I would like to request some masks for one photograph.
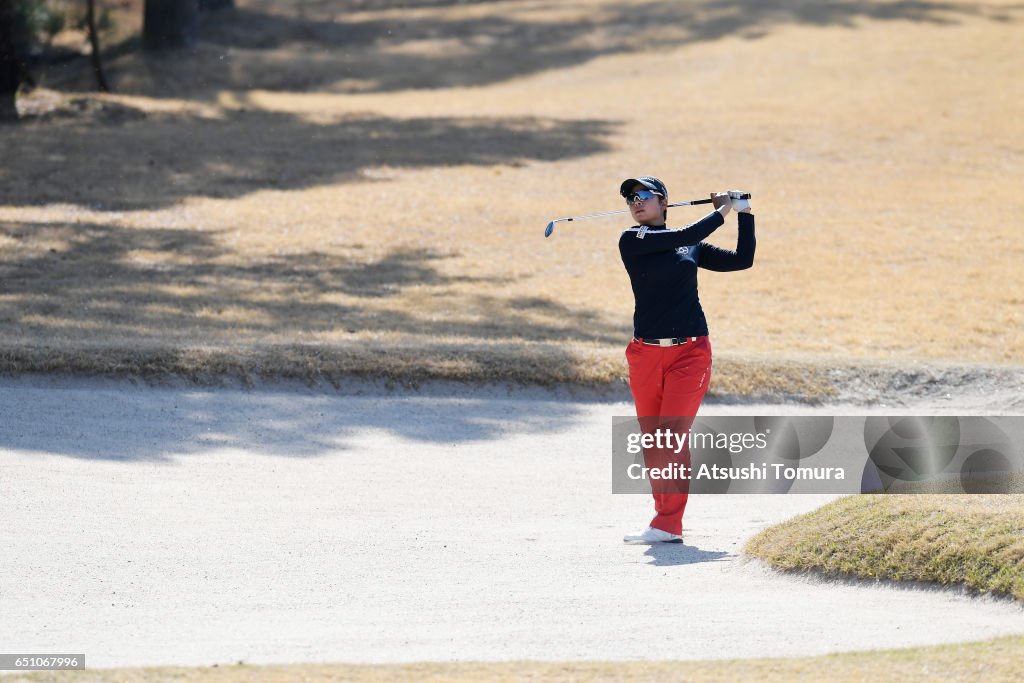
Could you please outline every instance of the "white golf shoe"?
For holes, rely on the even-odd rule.
[[[658,529],[649,526],[645,531],[635,534],[625,535],[623,541],[628,544],[642,544],[671,543],[682,543],[683,539],[682,535],[674,534]]]

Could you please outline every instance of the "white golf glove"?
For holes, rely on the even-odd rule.
[[[738,212],[749,212],[751,208],[750,204],[748,199],[737,199],[733,198],[731,201],[732,209]]]

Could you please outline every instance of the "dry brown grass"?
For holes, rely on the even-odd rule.
[[[951,681],[1019,681],[1024,675],[1024,637],[1011,637],[973,643],[920,648],[840,654],[803,658],[714,661],[597,663],[528,662],[379,665],[343,665],[235,666],[192,668],[177,667],[42,673],[15,676],[12,681],[106,683],[170,682],[237,683],[279,683],[297,681],[324,683],[331,681],[371,682],[386,681],[518,681],[528,680],[577,681],[684,681],[696,683],[732,683],[736,681],[764,681],[770,683],[797,681],[852,683],[880,680],[947,683]]]
[[[801,572],[813,571],[831,575],[934,583],[949,586],[961,586],[973,591],[1024,598],[1024,495],[891,495],[847,497],[761,532],[747,543],[746,552],[782,570]]]
[[[239,0],[239,11],[208,18],[199,50],[170,58],[141,57],[130,42],[112,46],[107,68],[119,95],[90,95],[85,64],[56,67],[39,76],[45,88],[22,100],[28,121],[0,132],[0,369],[209,374],[230,366],[242,375],[372,373],[414,381],[428,377],[593,382],[622,379],[632,302],[615,243],[622,220],[560,225],[549,241],[541,233],[550,218],[618,208],[617,181],[638,171],[660,175],[677,200],[736,185],[754,192],[759,234],[757,263],[742,274],[703,273],[701,290],[718,359],[713,390],[722,393],[797,393],[823,397],[834,390],[828,368],[925,362],[1019,366],[1024,356],[1022,194],[1011,190],[1024,167],[1020,28],[1024,13],[1018,2],[697,2],[574,0],[556,4],[522,0],[471,3],[370,0],[348,3]],[[732,219],[713,241],[729,246],[735,236]],[[697,219],[700,210],[675,209],[674,224]]]

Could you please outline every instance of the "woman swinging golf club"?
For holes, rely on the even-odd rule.
[[[624,231],[619,240],[620,255],[629,276],[635,300],[634,335],[626,350],[630,386],[642,432],[651,433],[658,429],[669,429],[676,434],[687,434],[707,390],[711,374],[712,356],[706,320],[698,297],[697,270],[734,271],[752,267],[755,249],[754,218],[747,199],[730,198],[729,193],[712,194],[714,211],[688,227],[677,229],[666,228],[668,193],[664,184],[655,177],[642,176],[625,180],[619,188],[637,225]],[[689,478],[679,477],[672,479],[651,479],[656,514],[645,531],[623,537],[626,543],[647,544],[682,541],[682,519],[689,491]],[[677,454],[673,449],[644,449],[645,466],[652,469],[674,464],[690,472],[689,440]],[[731,208],[738,210],[738,243],[735,252],[702,242],[721,225]]]

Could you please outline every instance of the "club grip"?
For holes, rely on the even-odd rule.
[[[736,191],[729,191],[728,194],[731,199],[750,199],[752,195],[748,192]],[[713,200],[709,198],[692,200],[687,203],[690,205],[710,204]]]

